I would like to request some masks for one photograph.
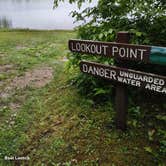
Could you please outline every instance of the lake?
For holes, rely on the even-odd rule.
[[[55,29],[73,29],[76,25],[77,27],[78,23],[76,24],[73,23],[74,19],[68,14],[73,10],[78,10],[77,6],[74,4],[70,4],[66,2],[64,3],[60,3],[58,8],[54,9],[53,8],[53,0],[0,0],[0,27],[15,28],[19,28],[40,29],[46,29],[50,30]],[[96,5],[97,1],[98,0],[94,0],[91,4],[85,3],[83,6],[83,8]]]

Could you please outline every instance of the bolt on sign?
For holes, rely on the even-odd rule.
[[[75,52],[88,54],[97,55],[108,57],[115,58],[123,60],[127,60],[139,62],[150,63],[162,64],[165,63],[166,65],[166,49],[163,47],[149,46],[139,45],[129,44],[110,42],[104,42],[85,40],[69,40],[69,47],[70,51]]]
[[[122,68],[114,66],[110,66],[97,63],[88,62],[86,61],[82,61],[80,64],[80,70],[84,73],[99,77],[110,80],[115,82],[119,82],[125,84],[141,88],[142,89],[150,90],[152,91],[161,93],[166,94],[166,78],[165,76],[161,76],[154,74],[147,73],[133,70]]]

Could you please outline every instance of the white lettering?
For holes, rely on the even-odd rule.
[[[161,92],[166,94],[166,88],[163,88],[162,90],[163,91]]]
[[[121,57],[125,57],[125,48],[120,48],[119,50],[119,54]]]
[[[80,48],[80,43],[76,43],[76,50],[78,51],[82,50]]]
[[[86,52],[89,52],[90,54],[90,45],[87,45],[86,43]]]
[[[130,58],[133,58],[133,56],[136,60],[137,58],[137,49],[133,50],[134,49],[130,49]]]
[[[88,72],[88,66],[85,64],[83,64],[83,72]]]
[[[106,55],[106,51],[108,47],[109,46],[103,45],[104,51],[104,55]]]
[[[139,49],[137,50],[141,52],[140,57],[141,57],[141,61],[143,59],[144,51],[147,51],[143,49]]]
[[[118,47],[114,46],[112,48],[112,56],[115,56],[115,53],[118,52]]]
[[[76,51],[76,50],[73,45],[73,43],[71,43],[71,45],[72,51]]]

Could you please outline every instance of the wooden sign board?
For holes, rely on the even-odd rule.
[[[141,88],[142,89],[150,90],[156,92],[163,93],[161,94],[166,94],[166,77],[154,74],[147,73],[133,70],[122,68],[114,66],[110,66],[104,65],[98,63],[94,63],[85,61],[82,61],[80,64],[80,68],[83,73],[85,73],[99,77],[117,82]]]
[[[108,57],[115,58],[123,60],[128,60],[140,62],[149,62],[149,57],[151,48],[150,46],[136,45],[120,43],[110,42],[100,42],[96,41],[80,40],[69,40],[69,47],[70,51],[74,52],[90,54],[103,56]]]

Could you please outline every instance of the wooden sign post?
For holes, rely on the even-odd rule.
[[[72,52],[76,52],[86,54],[103,56],[113,58],[115,58],[115,66],[109,66],[97,63],[91,62],[82,61],[80,64],[80,70],[84,73],[107,79],[116,83],[115,107],[116,111],[116,127],[122,130],[126,130],[127,123],[128,98],[127,85],[138,87],[142,89],[149,90],[159,93],[166,94],[166,76],[162,76],[154,74],[137,71],[128,69],[127,64],[125,64],[124,60],[131,61],[146,63],[153,63],[162,65],[166,65],[166,48],[162,47],[151,46],[137,45],[129,44],[130,38],[130,34],[127,32],[118,32],[116,42],[104,42],[84,40],[69,40],[69,48]]]
[[[116,86],[115,101],[116,118],[116,126],[117,128],[122,130],[126,130],[127,124],[127,118],[128,102],[128,96],[127,87],[123,85],[120,83],[119,82]],[[117,37],[116,42],[119,43],[129,43],[130,39],[130,36],[128,32],[119,32],[117,35]],[[118,62],[118,61],[117,59],[117,66],[120,66],[127,67],[123,65],[123,63]]]

